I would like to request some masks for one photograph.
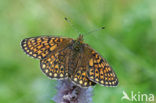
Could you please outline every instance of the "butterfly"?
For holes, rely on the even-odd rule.
[[[118,81],[117,77],[115,73],[105,59],[101,57],[98,53],[87,44],[83,42],[83,35],[78,35],[80,36],[76,39],[62,37],[46,36],[41,36],[29,38],[22,40],[21,45],[25,53],[34,58],[36,58],[40,60],[40,67],[43,72],[47,76],[52,79],[70,79],[72,82],[81,87],[86,87],[93,86],[96,84],[100,84],[104,86],[116,86],[118,85]]]

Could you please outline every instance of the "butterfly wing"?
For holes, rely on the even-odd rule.
[[[78,67],[76,73],[75,71],[74,75],[71,76],[71,79],[75,84],[80,86],[81,87],[86,87],[93,86],[97,83],[91,81],[91,80],[88,79],[86,71],[86,67]]]
[[[69,48],[65,48],[65,49],[59,51],[54,54],[53,53],[48,55],[46,58],[40,60],[40,65],[41,69],[43,72],[44,73],[49,77],[52,78],[60,79],[62,78],[66,78],[68,75],[68,60],[70,51]]]
[[[49,53],[50,55],[50,52],[56,51],[56,50],[64,48],[70,43],[71,43],[72,39],[70,38],[64,38],[56,37],[44,36],[41,36],[37,37],[27,38],[23,40],[22,39],[21,45],[26,54],[27,54],[32,57],[36,58],[41,59],[45,58]]]
[[[86,46],[86,50],[90,53],[87,54],[89,54],[88,61],[89,61],[88,63],[88,67],[87,74],[88,78],[94,82],[98,83],[105,86],[117,86],[118,82],[118,81],[117,77],[115,73],[108,63],[107,63],[105,59],[104,59],[96,52],[88,46]]]
[[[86,71],[87,69],[86,63],[86,59],[83,52],[80,52],[80,56],[77,56],[75,60],[78,60],[77,63],[74,61],[76,65],[77,64],[74,70],[76,70],[72,72],[74,73],[72,74],[70,79],[77,85],[81,87],[86,87],[93,86],[97,83],[91,81],[91,80],[88,79]]]

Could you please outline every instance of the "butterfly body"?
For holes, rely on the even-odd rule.
[[[83,37],[81,34],[76,40],[69,38],[54,37],[46,36],[37,37],[29,38],[24,39],[21,43],[23,49],[28,55],[39,59],[40,61],[40,67],[44,74],[53,79],[62,79],[67,78],[69,79],[77,85],[81,87],[87,87],[92,86],[98,83],[105,86],[116,86],[118,83],[118,81],[115,73],[106,61],[106,60],[101,57],[97,52],[87,45],[88,44],[83,43]]]

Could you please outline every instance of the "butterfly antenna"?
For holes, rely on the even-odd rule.
[[[67,17],[64,18],[66,22],[67,21],[69,23],[76,33],[80,34],[73,24],[71,22]]]
[[[99,28],[88,32],[84,34],[86,35],[99,31],[105,29],[105,27],[103,26]]]

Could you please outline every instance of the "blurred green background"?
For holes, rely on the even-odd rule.
[[[39,60],[33,59],[27,56],[20,47],[21,40],[25,38],[43,35],[54,35],[68,37],[77,38],[78,34],[74,30],[64,19],[65,16],[71,18],[72,23],[79,32],[83,34],[85,43],[87,43],[105,58],[113,68],[117,75],[119,80],[119,85],[115,88],[110,88],[97,85],[94,89],[93,99],[94,103],[130,103],[126,100],[121,100],[123,90],[130,95],[133,90],[136,94],[139,92],[143,94],[152,94],[156,95],[156,0],[1,0],[0,3],[0,103],[53,103],[51,99],[57,91],[54,89],[56,82],[55,80],[51,80],[44,75],[40,69]],[[106,30],[101,30],[88,35],[84,34],[102,26],[106,26]]]

